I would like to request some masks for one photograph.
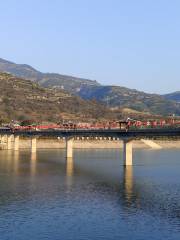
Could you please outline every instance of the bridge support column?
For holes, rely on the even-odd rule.
[[[36,137],[32,137],[31,140],[31,152],[34,153],[36,152],[37,148],[37,141]]]
[[[4,141],[3,136],[3,135],[0,135],[0,143],[3,144],[3,139]]]
[[[1,142],[3,143],[7,142],[7,135],[1,135]]]
[[[7,150],[11,150],[12,148],[12,143],[14,136],[12,135],[7,135]]]
[[[2,150],[2,143],[3,145],[2,139],[2,135],[0,135],[0,150]]]
[[[70,139],[67,138],[66,141],[66,158],[72,158],[73,156],[73,139],[72,138]]]
[[[19,136],[15,136],[14,139],[14,150],[17,151],[19,150]]]
[[[123,143],[123,156],[124,166],[132,166],[132,141],[124,140]]]

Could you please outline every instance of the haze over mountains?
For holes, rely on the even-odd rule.
[[[99,83],[97,81],[69,76],[53,73],[42,73],[38,71],[32,67],[26,64],[16,64],[12,62],[0,59],[0,72],[5,72],[13,74],[13,75],[39,83],[41,86],[45,87],[59,89],[63,89],[73,94],[81,97],[86,100],[90,100],[94,99],[102,103],[108,107],[114,108],[127,109],[130,111],[146,112],[146,113],[167,115],[174,114],[180,115],[180,92],[168,94],[163,96],[156,94],[150,94],[139,91],[136,90],[118,86],[103,86]]]

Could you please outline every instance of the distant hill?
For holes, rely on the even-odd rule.
[[[57,122],[63,119],[70,120],[77,120],[81,121],[101,119],[107,119],[113,117],[113,114],[105,107],[99,104],[94,101],[86,101],[77,96],[72,95],[63,90],[57,89],[49,89],[41,87],[38,84],[28,80],[24,80],[6,73],[0,73],[0,121],[21,120],[32,119],[36,121],[42,121]]]
[[[175,114],[180,115],[180,92],[163,96],[156,94],[150,94],[139,91],[136,90],[118,86],[102,86],[96,81],[80,78],[58,74],[52,73],[42,73],[38,71],[30,66],[25,64],[17,64],[7,61],[3,59],[0,59],[0,71],[10,73],[18,77],[31,80],[38,83],[42,86],[57,89],[63,89],[86,100],[93,100],[93,99],[102,103],[108,107],[121,109],[123,111],[124,108],[133,111],[143,112],[151,114],[155,114],[166,115]]]
[[[172,93],[164,95],[164,96],[166,99],[175,101],[180,103],[180,91],[179,91]]]
[[[82,86],[89,86],[93,85],[97,86],[100,84],[95,81],[64,75],[53,73],[42,73],[39,71],[28,65],[24,64],[17,64],[0,58],[0,72],[4,72],[9,73],[22,78],[37,82],[41,85],[45,87],[54,87],[64,89],[71,92],[71,93],[75,93],[79,91]]]
[[[115,86],[90,86],[88,87],[84,86],[79,93],[80,96],[85,99],[95,99],[103,103],[107,106],[114,107],[128,108],[141,112],[145,112],[153,114],[159,114],[164,115],[175,114],[180,115],[180,103],[166,99],[165,97],[157,94],[150,94],[135,90],[123,87]]]

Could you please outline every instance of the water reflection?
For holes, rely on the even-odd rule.
[[[68,187],[72,185],[73,180],[74,168],[74,162],[73,158],[66,158],[66,182]]]
[[[37,153],[35,152],[31,152],[31,157],[30,170],[31,176],[35,176],[37,171]]]
[[[14,159],[13,166],[14,174],[17,175],[19,171],[19,157],[20,159],[19,151],[15,151],[14,154]]]
[[[73,176],[74,166],[74,162],[73,158],[67,158],[66,161],[66,173],[67,177],[72,177]]]
[[[139,209],[142,207],[141,204],[141,199],[143,195],[143,198],[146,197],[143,192],[144,189],[139,182],[135,182],[134,175],[133,177],[134,167],[132,166],[126,166],[128,167],[124,167],[123,178],[122,183],[123,185],[121,189],[123,189],[124,190],[120,190],[120,194],[123,205],[123,208],[124,206],[126,210]]]
[[[124,191],[126,200],[130,203],[132,201],[133,191],[133,167],[131,166],[127,166],[125,167],[124,168]]]
[[[61,157],[62,152],[56,152],[50,151],[34,153],[25,152],[1,151],[0,156],[0,235],[2,240],[9,239],[36,239],[40,230],[42,234],[42,240],[47,236],[47,239],[59,239],[59,235],[63,239],[113,239],[163,239],[164,235],[168,239],[180,239],[180,228],[179,224],[180,216],[180,190],[180,180],[179,169],[176,164],[167,166],[164,165],[164,157],[162,154],[162,162],[157,158],[161,164],[159,168],[145,165],[143,166],[130,166],[123,168],[115,157],[111,159],[105,156],[102,160],[98,155],[92,157],[91,153],[87,159],[87,153],[80,156],[76,157],[75,161],[71,158],[65,160]],[[19,237],[19,228],[14,227],[14,223],[22,227],[21,237]],[[178,162],[179,151],[176,156]],[[107,155],[106,150],[103,155]],[[12,232],[14,236],[10,235]]]
[[[5,159],[4,159],[6,163],[6,167],[7,171],[10,171],[12,168],[13,154],[14,153],[10,150],[7,150],[6,153],[7,153]]]

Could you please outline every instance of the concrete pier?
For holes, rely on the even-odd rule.
[[[124,166],[132,166],[132,141],[124,140],[123,143],[123,156]]]
[[[3,148],[5,150],[6,149],[7,151],[7,135],[1,135],[0,138],[0,147],[1,151]]]
[[[0,140],[1,144],[5,144],[7,141],[7,135],[0,135]]]
[[[11,150],[12,149],[13,139],[14,139],[14,135],[7,135],[7,150]]]
[[[37,141],[36,137],[32,137],[31,140],[31,152],[34,153],[36,152],[37,148]]]
[[[66,140],[66,157],[68,158],[72,158],[73,156],[73,139],[71,138],[69,139],[68,137]]]

